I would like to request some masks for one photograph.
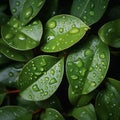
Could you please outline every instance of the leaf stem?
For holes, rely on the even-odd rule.
[[[18,93],[21,91],[19,90],[11,90],[6,92],[8,93],[6,94],[11,94]]]

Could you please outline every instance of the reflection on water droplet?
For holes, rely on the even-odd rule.
[[[40,1],[37,5],[37,7],[40,7],[42,5],[43,1]]]
[[[83,67],[80,72],[80,75],[83,76],[84,76],[87,70],[87,69]]]
[[[57,83],[57,80],[54,78],[52,78],[49,83],[49,84],[53,84]]]
[[[59,32],[62,33],[64,29],[62,27],[61,29],[60,27]]]
[[[38,68],[34,67],[31,69],[35,70]]]
[[[79,78],[78,77],[77,75],[71,75],[71,78],[75,80]]]
[[[47,95],[49,93],[46,91],[45,90],[44,95]]]
[[[17,9],[16,11],[16,8],[13,8],[12,11],[14,13],[16,13]]]
[[[14,57],[13,53],[11,56],[12,57]]]
[[[94,4],[92,2],[91,7],[92,8],[94,8]]]
[[[47,42],[55,38],[55,36],[48,36],[47,38]]]
[[[108,31],[108,33],[112,32],[112,28],[109,28]]]
[[[94,15],[94,11],[90,11],[89,13],[92,17]]]
[[[5,39],[9,39],[13,38],[13,34],[9,33],[5,36]]]
[[[75,89],[78,89],[80,87],[77,85],[75,85]]]
[[[45,80],[48,81],[50,79],[47,77],[45,77]]]
[[[12,72],[10,72],[8,73],[9,77],[13,77],[14,75],[14,73]]]
[[[55,70],[51,69],[50,72],[53,76],[55,74]]]
[[[39,76],[40,75],[43,73],[39,72],[35,72],[35,75]]]
[[[82,17],[85,19],[87,19],[87,17],[85,16]]]
[[[56,22],[55,21],[51,21],[48,25],[48,27],[52,29],[56,27]]]
[[[30,5],[30,7],[26,9],[27,10],[23,12],[25,12],[25,18],[30,18],[32,15],[33,13],[33,9]]]
[[[112,116],[112,113],[109,113],[109,116]]]
[[[20,2],[18,0],[16,3],[16,6],[19,6],[20,4]]]
[[[95,82],[91,82],[91,86],[94,86],[92,87],[96,86],[96,83]]]
[[[89,69],[90,73],[93,69],[91,66]]]
[[[91,55],[92,54],[92,50],[91,49],[87,49],[85,52],[85,56]]]
[[[45,60],[45,59],[42,58],[40,64],[42,65],[40,66],[45,66],[47,64]]]
[[[83,65],[83,63],[81,59],[80,58],[75,62],[73,63],[75,63],[77,67],[82,67]]]
[[[40,71],[42,71],[43,73],[44,69],[43,66],[42,68],[41,66]]]
[[[45,90],[41,89],[39,90],[42,95],[44,92],[44,91]]]
[[[79,29],[75,27],[73,27],[69,32],[70,34],[74,34],[79,32]]]
[[[34,84],[32,87],[32,89],[36,92],[40,91],[39,90],[39,88],[37,84]]]
[[[25,35],[21,34],[18,34],[17,36],[19,40],[25,40],[26,39]]]

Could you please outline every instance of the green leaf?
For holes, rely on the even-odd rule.
[[[110,54],[109,51],[108,46],[105,45],[99,38],[95,36],[91,36],[86,43],[85,43],[80,46],[79,46],[68,55],[66,63],[66,72],[69,84],[70,84],[73,90],[73,91],[78,92],[76,93],[80,95],[83,94],[87,94],[89,93],[98,87],[101,83],[106,75],[109,65],[110,58]]]
[[[73,117],[77,119],[78,120],[97,120],[95,112],[94,107],[92,104],[88,104],[88,105],[82,107],[76,108],[73,109],[72,113]]]
[[[21,90],[20,96],[21,95],[24,99],[28,100],[37,101],[44,100],[48,98],[53,95],[53,94],[58,88],[62,80],[64,69],[64,60],[63,58],[59,60],[60,59],[52,56],[46,55],[40,55],[42,56],[38,56],[28,62],[24,67],[20,74],[18,84]]]
[[[19,51],[14,49],[10,47],[1,39],[0,38],[0,43],[1,47],[0,48],[0,52],[8,58],[12,60],[19,61],[27,61],[31,59],[32,57],[33,59],[33,52],[29,50],[30,51]]]
[[[118,20],[111,21],[105,24],[100,28],[98,32],[99,36],[103,42],[112,47],[119,48],[120,48],[120,33],[119,35],[120,27],[120,19],[116,19]]]
[[[42,51],[47,52],[56,52],[61,51],[70,47],[76,43],[84,36],[86,32],[89,28],[89,27],[82,22],[79,18],[69,15],[65,14],[61,15],[57,15],[49,19],[46,24],[44,34],[44,43],[42,47],[41,46]]]
[[[62,113],[60,113],[56,110],[52,108],[47,108],[45,111],[45,113],[42,113],[40,120],[65,120],[63,116],[60,114]]]
[[[17,17],[23,24],[27,24],[30,20],[36,16],[44,4],[45,2],[45,0],[34,0],[36,1],[32,0],[9,0],[11,12],[12,12],[13,16]]]
[[[29,113],[25,108],[18,106],[3,106],[5,107],[1,107],[0,110],[0,120],[32,120],[32,114]]]
[[[34,48],[39,45],[42,35],[43,31],[42,25],[40,21],[35,21],[27,26],[23,26],[21,22],[19,21],[14,17],[13,17],[6,25],[2,26],[1,30],[2,34],[2,37],[3,39],[6,43],[7,44],[11,47],[17,50],[29,50]]]
[[[11,60],[6,57],[0,52],[0,66],[10,62],[10,61]]]
[[[7,23],[9,19],[7,15],[1,12],[0,13],[0,27],[4,24],[6,24]]]
[[[1,83],[0,86],[0,106],[2,104],[5,97],[7,93],[5,88]]]
[[[18,75],[20,71],[21,71],[24,64],[22,63],[15,63],[11,64],[1,69],[0,70],[0,83],[1,83],[6,86],[13,86],[11,87],[16,86],[16,83],[18,79]]]
[[[117,80],[110,79],[107,83],[105,88],[103,89],[105,90],[100,91],[96,99],[96,103],[95,103],[97,115],[100,120],[119,120],[120,118],[120,112],[119,114],[120,108],[120,88],[118,89],[117,89],[119,85],[120,87],[120,81],[115,81]]]
[[[74,15],[78,17],[84,22],[88,25],[90,26],[91,25],[97,22],[103,15],[107,7],[109,0],[74,0],[71,8],[71,14]]]

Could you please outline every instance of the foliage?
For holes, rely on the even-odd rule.
[[[120,74],[119,70],[120,64],[119,62],[120,58],[120,15],[119,11],[120,5],[120,1],[106,0],[70,0],[69,2],[66,0],[5,0],[0,2],[0,26],[1,30],[0,39],[0,120],[119,120],[120,118]]]

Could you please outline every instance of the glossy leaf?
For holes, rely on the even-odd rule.
[[[73,91],[78,92],[76,93],[80,95],[83,94],[87,94],[94,90],[95,89],[100,85],[104,78],[107,72],[109,65],[110,58],[110,54],[109,51],[108,46],[105,45],[99,38],[95,36],[91,36],[83,45],[79,46],[68,55],[66,63],[66,70],[68,81],[71,86],[73,90]]]
[[[24,64],[22,63],[14,63],[12,64],[11,64],[5,67],[0,69],[0,83],[1,83],[6,86],[12,86],[10,85],[15,86],[16,86],[16,84],[18,77],[20,71],[21,71]]]
[[[90,26],[91,25],[97,22],[103,15],[107,7],[109,0],[74,0],[71,8],[71,14],[74,15],[78,17],[84,22],[88,25]]]
[[[43,31],[42,25],[40,21],[35,21],[27,26],[22,26],[22,23],[15,18],[13,17],[6,25],[2,26],[1,30],[2,34],[2,37],[3,39],[6,43],[7,44],[11,47],[17,50],[27,50],[32,49],[39,45],[42,35]]]
[[[105,90],[100,91],[97,97],[96,102],[96,109],[97,115],[100,120],[119,120],[120,118],[120,112],[119,114],[120,108],[120,88],[117,87],[120,86],[120,81],[115,80],[113,79],[109,79],[109,82],[107,82],[106,86],[107,87],[103,89]]]
[[[45,0],[34,0],[36,1],[32,0],[9,0],[11,12],[12,12],[13,16],[16,16],[23,24],[27,24],[30,20],[36,16],[44,4]]]
[[[1,39],[0,38],[0,43],[1,47],[0,48],[0,52],[8,58],[12,60],[19,61],[27,61],[33,58],[33,52],[29,50],[30,51],[19,51],[14,49],[10,47]]]
[[[62,113],[60,113],[56,110],[52,108],[47,108],[45,111],[45,113],[42,113],[40,120],[65,120],[63,116],[60,114]]]
[[[0,110],[0,120],[32,120],[32,114],[28,112],[25,108],[18,106],[3,106],[5,107],[1,107]]]
[[[6,57],[0,52],[0,66],[10,62],[10,61],[11,60]]]
[[[105,24],[100,28],[98,32],[99,36],[103,42],[112,47],[119,48],[120,48],[120,33],[119,35],[120,27],[120,19],[116,19],[118,20],[111,21]]]
[[[77,119],[78,120],[97,120],[95,110],[93,105],[92,104],[88,104],[88,105],[82,107],[74,108],[72,112],[73,117]]]
[[[21,90],[21,94],[20,94],[24,99],[34,101],[32,100],[37,101],[44,100],[50,97],[58,88],[62,80],[64,68],[64,60],[63,58],[59,60],[60,59],[52,56],[46,55],[40,55],[42,56],[37,56],[37,57],[29,61],[24,67],[20,74],[18,84]]]
[[[41,51],[48,52],[56,52],[61,51],[70,47],[76,43],[84,36],[86,32],[89,28],[89,27],[82,22],[79,18],[69,15],[65,14],[61,15],[57,15],[49,19],[46,24],[44,38],[44,43],[41,49],[43,50]]]

